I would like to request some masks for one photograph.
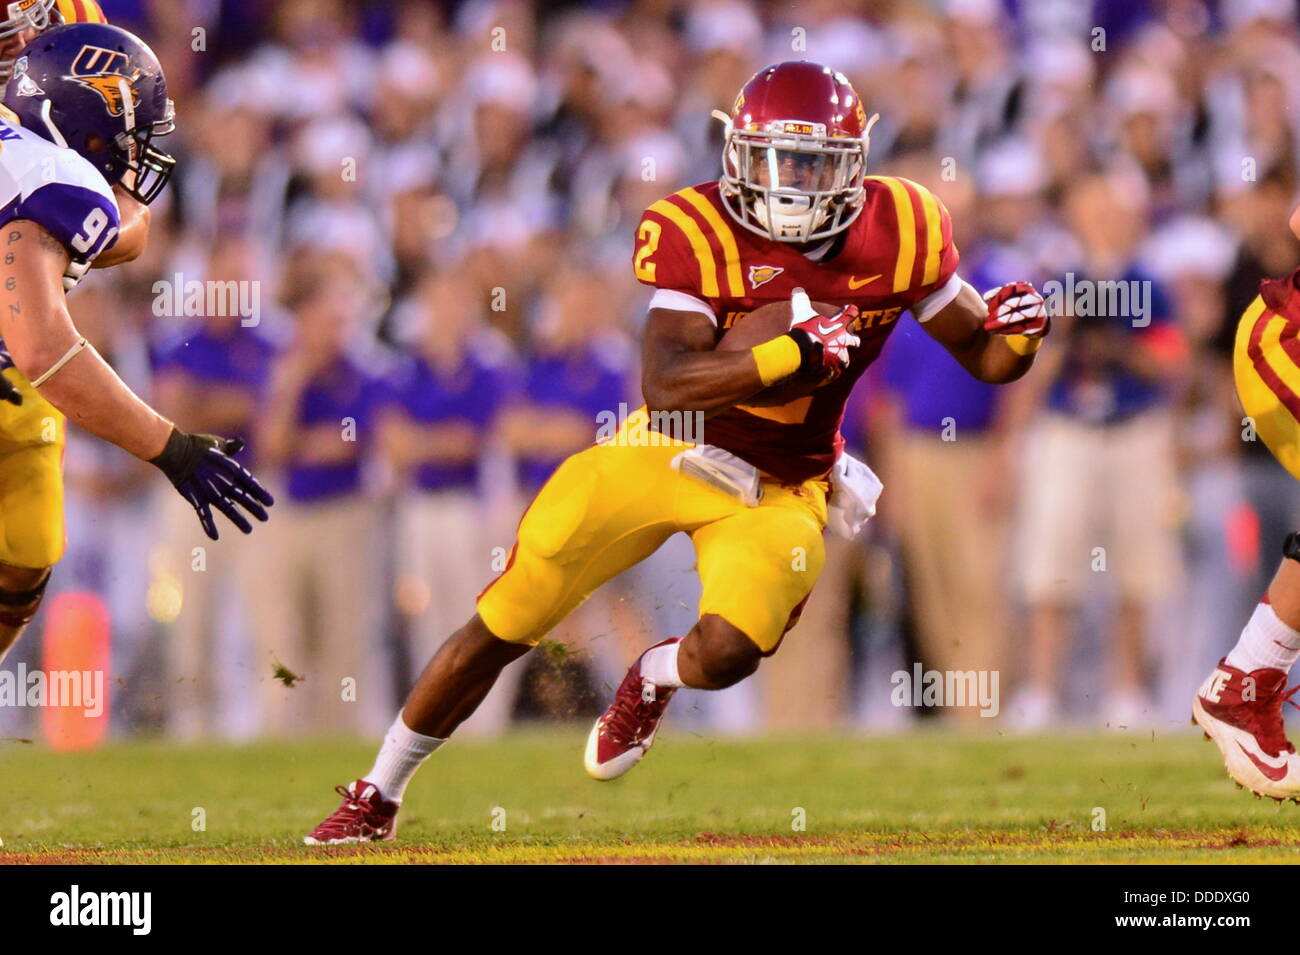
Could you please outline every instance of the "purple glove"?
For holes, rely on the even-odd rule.
[[[179,492],[195,509],[205,533],[213,540],[220,539],[211,510],[214,506],[245,534],[251,533],[252,525],[235,505],[240,506],[259,521],[265,522],[269,517],[265,508],[273,505],[273,498],[249,471],[232,458],[245,446],[240,438],[229,439],[207,434],[188,434],[174,427],[163,452],[149,462],[163,471]]]

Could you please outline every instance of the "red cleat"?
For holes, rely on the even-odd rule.
[[[356,780],[347,787],[337,786],[336,791],[344,798],[339,808],[303,838],[306,845],[330,845],[350,843],[394,840],[396,828],[395,819],[399,807],[397,803],[384,799],[377,788],[366,780]]]
[[[652,745],[661,720],[676,688],[657,685],[641,678],[642,654],[631,667],[618,689],[612,703],[596,722],[589,736],[584,757],[584,765],[588,774],[599,781],[611,780],[625,773],[641,760]],[[656,645],[656,647],[678,642],[682,638],[673,638]]]
[[[1286,736],[1282,709],[1300,687],[1285,690],[1286,674],[1280,669],[1263,669],[1246,673],[1221,661],[1193,698],[1193,720],[1221,750],[1229,776],[1240,785],[1251,790],[1258,796],[1268,796],[1279,801],[1286,798],[1300,799],[1300,764],[1295,747]]]

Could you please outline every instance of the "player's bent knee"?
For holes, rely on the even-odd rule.
[[[530,650],[530,645],[505,640],[493,633],[479,615],[475,614],[468,622],[448,639],[439,652],[447,655],[451,669],[471,671],[483,669],[499,669]]]
[[[696,627],[698,638],[695,645],[696,664],[711,688],[722,689],[738,683],[755,672],[762,657],[762,651],[758,644],[741,630],[720,617],[709,615],[701,618]]]
[[[17,629],[24,626],[34,618],[43,598],[51,573],[51,568],[23,568],[0,563],[0,626]]]

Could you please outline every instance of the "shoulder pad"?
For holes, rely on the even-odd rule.
[[[960,256],[952,239],[952,224],[948,213],[942,202],[929,189],[909,179],[887,176],[870,176],[867,180],[885,187],[889,197],[883,201],[891,207],[895,230],[896,253],[892,281],[892,291],[897,294],[909,294],[915,301],[945,283],[956,270]]]
[[[637,228],[634,273],[639,281],[657,288],[686,292],[707,300],[725,296],[744,297],[738,247],[728,215],[717,206],[701,187],[689,187],[662,199],[647,208]]]
[[[19,128],[0,124],[0,173],[14,193],[5,220],[28,219],[38,223],[67,248],[74,259],[88,262],[115,241],[119,224],[119,211],[113,192],[101,174],[84,158],[70,149],[57,146]]]

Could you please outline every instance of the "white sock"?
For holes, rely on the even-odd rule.
[[[1256,608],[1235,646],[1226,657],[1226,663],[1247,673],[1264,668],[1278,669],[1288,672],[1300,655],[1300,633],[1283,622],[1269,604],[1261,603]]]
[[[411,779],[427,757],[447,740],[419,734],[405,726],[400,711],[386,735],[373,767],[364,778],[375,785],[385,799],[400,803],[405,790]]]
[[[681,643],[680,639],[671,643],[651,648],[642,657],[640,666],[642,676],[659,686],[672,687],[683,687],[678,670],[678,653]]]

